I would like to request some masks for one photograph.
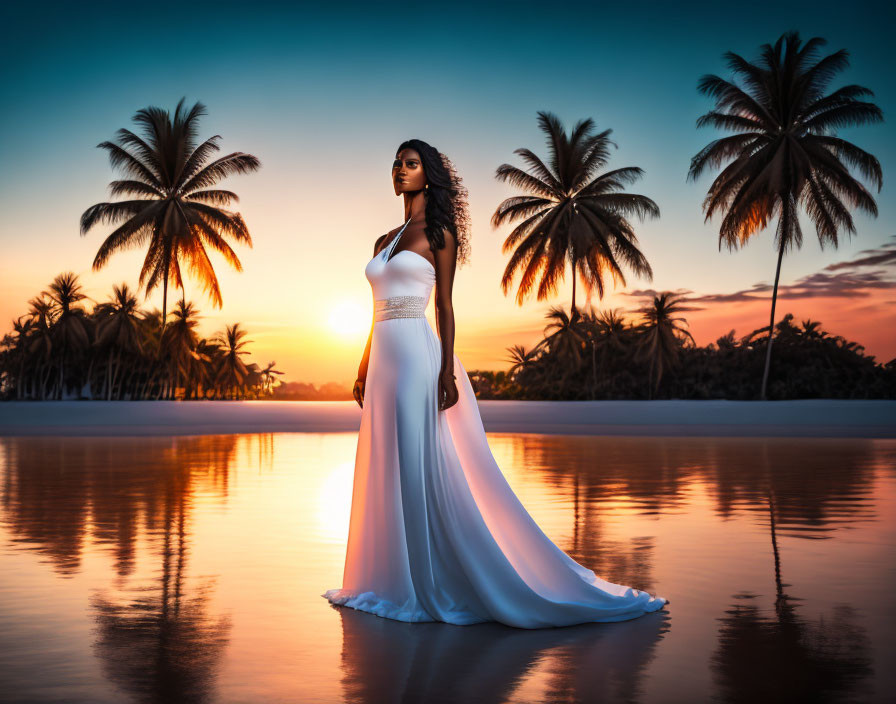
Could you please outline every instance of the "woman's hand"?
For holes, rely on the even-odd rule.
[[[443,411],[451,407],[458,401],[459,395],[456,384],[456,377],[451,371],[443,371],[439,377],[438,392],[439,396],[439,410]]]
[[[360,407],[363,408],[363,401],[364,391],[366,384],[366,380],[360,378],[355,381],[353,388],[353,396]]]

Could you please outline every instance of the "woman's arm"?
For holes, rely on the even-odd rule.
[[[375,310],[374,313],[374,321],[373,319],[361,362],[359,366],[357,379],[366,382],[366,378],[368,369],[370,350],[375,319]],[[376,256],[382,241],[390,234],[388,232],[377,239],[374,246],[374,256]]]
[[[374,312],[370,330],[363,355],[359,366],[358,373],[352,392],[355,399],[359,406],[363,407],[363,398],[366,385],[366,380],[368,369],[373,330],[375,322],[375,309]],[[376,240],[374,247],[374,256],[376,256],[381,242],[387,237],[389,232]]]
[[[357,379],[366,382],[366,378],[368,369],[370,350],[373,331],[373,323],[372,323],[370,332],[367,341],[361,362],[360,363],[358,371]]]
[[[454,354],[455,323],[452,298],[453,281],[456,267],[457,246],[456,237],[445,231],[445,247],[434,252],[436,263],[436,288],[435,305],[437,330],[441,341],[442,360],[439,376],[439,391],[440,409],[444,410],[455,404],[459,398],[454,375],[453,358]]]

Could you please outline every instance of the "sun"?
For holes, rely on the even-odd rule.
[[[353,338],[366,334],[371,322],[369,312],[365,311],[362,306],[350,301],[343,301],[335,306],[331,311],[329,317],[329,327],[342,336]]]

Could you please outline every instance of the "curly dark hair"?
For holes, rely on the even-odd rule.
[[[425,215],[426,221],[425,233],[430,243],[430,250],[442,249],[445,245],[444,230],[450,232],[456,239],[458,245],[457,262],[466,263],[469,257],[471,224],[467,200],[468,193],[450,160],[430,144],[418,139],[410,139],[401,143],[396,151],[396,157],[404,149],[408,148],[416,150],[420,156],[423,168],[429,187],[426,191]]]

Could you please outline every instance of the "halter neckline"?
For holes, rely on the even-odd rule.
[[[413,216],[411,216],[404,224],[398,233],[390,243],[384,250],[386,254],[385,261],[387,264],[390,260],[390,256],[396,244],[400,238]]]

